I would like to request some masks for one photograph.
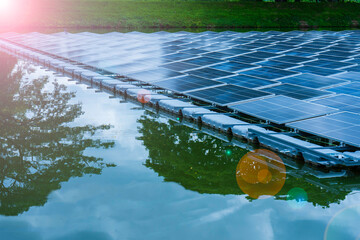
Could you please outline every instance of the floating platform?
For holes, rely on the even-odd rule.
[[[208,31],[200,33],[179,32],[175,33],[161,32],[149,34],[136,32],[99,34],[87,33],[70,34],[65,32],[53,34],[30,33],[26,34],[10,33],[0,34],[0,48],[13,54],[30,59],[56,71],[77,79],[99,89],[134,99],[141,97],[145,104],[177,115],[188,121],[193,121],[232,136],[245,139],[266,146],[283,154],[323,167],[360,167],[360,57],[360,31],[344,31],[338,32],[326,31],[256,32],[240,33],[228,31],[220,33]]]

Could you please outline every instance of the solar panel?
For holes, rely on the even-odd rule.
[[[346,111],[360,114],[360,98],[358,97],[352,96],[350,95],[340,94],[338,95],[337,95],[321,99],[313,101],[313,103],[316,103],[322,105],[339,109],[343,111]]]
[[[274,60],[284,62],[292,63],[296,63],[298,64],[308,62],[316,59],[312,58],[311,58],[296,56],[292,56],[284,55],[286,56],[282,56],[278,57],[272,59]]]
[[[347,71],[358,72],[359,75],[360,70],[360,66],[358,65],[355,66],[343,69]]]
[[[194,76],[180,76],[182,77],[178,77],[161,81],[155,82],[154,85],[169,90],[181,93],[202,88],[211,87],[218,85],[223,85],[224,83],[208,79],[206,79]]]
[[[241,55],[243,56],[255,58],[264,59],[272,58],[278,56],[279,56],[279,54],[268,52],[256,51],[258,52],[254,52]]]
[[[359,65],[360,63],[360,58],[356,58],[352,59],[346,60],[346,62],[357,64]]]
[[[349,71],[351,72],[346,72],[339,74],[335,75],[334,77],[341,79],[343,79],[353,81],[360,81],[360,74],[357,72],[353,72]]]
[[[248,88],[257,88],[271,85],[280,84],[279,82],[268,80],[258,78],[240,74],[232,77],[223,78],[218,80],[219,81],[229,84],[240,86]]]
[[[219,51],[218,52],[227,54],[232,55],[238,55],[246,53],[248,53],[248,51],[243,49],[235,48],[229,48],[231,49],[227,49]]]
[[[194,48],[189,48],[191,49],[188,49],[180,51],[182,53],[197,55],[208,53],[208,51],[198,49]]]
[[[218,59],[207,57],[196,57],[198,58],[194,58],[187,60],[183,61],[183,62],[192,64],[200,66],[204,66],[211,65],[213,64],[222,62],[223,61]]]
[[[325,68],[336,69],[340,69],[352,66],[356,65],[355,64],[343,62],[334,61],[328,60],[321,59],[306,63],[303,65],[308,65],[313,66]]]
[[[116,73],[120,75],[128,74],[141,71],[150,70],[154,68],[153,66],[139,63],[125,63],[127,64],[115,65],[116,66],[103,67],[102,69],[109,72]]]
[[[259,64],[257,65],[272,67],[282,69],[292,68],[293,67],[300,66],[300,65],[292,63],[283,62],[272,60],[266,60],[268,61],[264,61],[256,64]]]
[[[297,50],[297,51],[302,52],[313,54],[315,54],[325,51],[322,49],[313,48],[307,47],[303,47],[303,45],[301,45]]]
[[[324,76],[330,76],[330,75],[342,73],[343,71],[326,68],[317,67],[313,66],[310,66],[306,65],[308,66],[303,66],[294,68],[291,70],[298,71],[304,73],[310,73],[319,75]]]
[[[315,56],[317,57],[315,58],[322,59],[336,61],[344,61],[350,58],[344,57],[335,56],[329,55],[320,54]]]
[[[162,80],[173,77],[184,75],[184,74],[168,69],[162,68],[157,68],[157,69],[146,71],[138,72],[130,74],[127,76],[129,77],[136,80],[144,82],[148,82],[148,83]]]
[[[295,50],[288,51],[285,53],[284,54],[288,56],[303,57],[308,57],[308,58],[312,57],[316,57],[316,54],[312,53],[303,52],[301,51],[297,51],[297,47]]]
[[[234,56],[232,55],[220,52],[208,52],[210,53],[202,54],[202,56],[207,57],[218,59],[223,59],[228,58]]]
[[[194,57],[194,55],[183,53],[173,53],[175,54],[171,54],[162,56],[162,58],[172,61],[176,61],[181,60],[192,58]]]
[[[199,66],[183,62],[176,62],[167,64],[159,66],[162,67],[176,71],[184,71],[196,68],[200,67]]]
[[[332,115],[319,117],[300,121],[298,122],[287,124],[290,127],[298,129],[304,132],[306,132],[344,143],[355,146],[360,147],[360,115],[346,112],[338,113]]]
[[[236,72],[248,69],[256,68],[260,66],[258,66],[251,64],[237,62],[229,61],[230,62],[226,62],[218,64],[211,66],[211,68],[214,68],[220,70],[231,72]]]
[[[316,104],[306,102],[292,98],[284,96],[277,96],[268,98],[244,103],[241,103],[237,105],[231,106],[231,109],[262,119],[268,120],[275,123],[280,124],[288,123],[305,119],[320,116],[338,111],[337,109],[331,108]]]
[[[248,64],[253,63],[260,62],[263,60],[256,58],[248,57],[240,55],[238,56],[232,57],[227,59],[227,60],[232,61],[246,63],[250,63]]]
[[[215,79],[229,76],[234,75],[233,73],[216,69],[212,68],[206,68],[208,67],[204,68],[203,68],[190,71],[186,72],[187,74],[194,75],[200,77],[211,79]]]
[[[268,67],[263,67],[259,68],[245,71],[242,72],[242,74],[248,75],[256,77],[265,79],[272,80],[280,78],[298,74],[298,72],[291,71]]]
[[[271,93],[278,95],[282,95],[294,98],[301,100],[314,98],[323,96],[331,94],[330,92],[317,90],[309,88],[285,83],[287,84],[282,84],[277,86],[265,88],[261,90],[263,91]]]
[[[322,54],[332,56],[337,56],[348,57],[357,56],[358,54],[350,52],[339,51],[333,50],[329,50],[321,52]]]
[[[264,47],[264,44],[260,43],[248,43],[244,44],[236,45],[235,47],[243,49],[252,50],[254,50],[258,48]]]
[[[275,53],[279,54],[290,50],[294,48],[288,45],[278,44],[277,45],[269,46],[270,47],[261,48],[261,51],[266,52]]]
[[[347,94],[355,96],[359,96],[360,98],[360,82],[353,82],[355,83],[351,83],[344,85],[332,88],[326,89],[329,91],[334,92],[338,94]]]
[[[307,73],[303,73],[305,74],[297,75],[292,77],[284,78],[280,80],[279,81],[283,83],[288,83],[301,86],[318,89],[319,88],[330,87],[328,86],[343,84],[349,82],[347,81],[336,78],[321,76]]]
[[[226,85],[224,86],[215,87],[197,91],[189,92],[187,94],[188,96],[222,106],[239,102],[268,96],[271,94],[264,92],[233,85]]]

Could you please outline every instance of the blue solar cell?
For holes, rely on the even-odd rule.
[[[296,51],[301,52],[309,53],[312,54],[316,54],[324,51],[323,49],[311,48],[307,47],[303,47],[303,45],[300,46],[300,47],[296,49]]]
[[[240,55],[238,56],[232,57],[227,59],[227,60],[232,61],[246,63],[255,63],[260,62],[263,60],[256,58],[248,57]]]
[[[302,72],[303,73],[310,73],[319,75],[324,76],[328,76],[336,74],[342,73],[343,71],[326,68],[317,67],[313,66],[309,66],[307,65],[305,66],[298,67],[291,69],[294,71]]]
[[[217,63],[223,62],[223,61],[218,59],[206,57],[196,57],[198,58],[194,58],[187,60],[181,62],[183,62],[191,64],[194,64],[200,66],[204,66],[211,65]]]
[[[343,84],[347,82],[346,80],[341,80],[341,79],[322,76],[306,73],[303,74],[294,76],[295,77],[284,78],[280,80],[279,81],[283,83],[288,83],[292,84],[311,88],[316,88],[314,89],[328,87],[334,85]]]
[[[344,68],[344,70],[353,72],[357,72],[358,75],[360,75],[359,73],[360,71],[360,65],[357,65],[352,67],[346,68]]]
[[[227,49],[223,50],[217,52],[219,52],[231,55],[238,55],[250,52],[247,50],[235,48],[229,48],[231,49]]]
[[[269,98],[243,103],[237,105],[231,106],[231,109],[262,119],[271,121],[278,124],[282,124],[301,120],[305,119],[319,116],[331,113],[338,111],[337,109],[331,108],[316,104],[310,103],[305,102],[288,97],[282,96],[276,96]]]
[[[169,69],[176,71],[186,71],[192,69],[199,68],[199,66],[192,64],[181,62],[175,62],[167,64],[166,64],[159,66],[161,67]]]
[[[180,76],[185,74],[183,74],[169,69],[161,68],[157,68],[157,69],[146,71],[133,73],[128,75],[128,77],[129,77],[136,80],[146,82],[151,82],[160,81],[168,78]]]
[[[301,66],[298,64],[290,63],[286,62],[282,62],[273,60],[268,60],[261,62],[257,63],[257,65],[272,67],[282,69],[293,68],[291,67]]]
[[[241,71],[247,69],[257,68],[258,66],[251,64],[236,62],[235,62],[229,61],[231,62],[226,62],[218,64],[211,66],[211,68],[215,68],[216,69],[230,72],[234,72]]]
[[[357,72],[346,72],[344,73],[343,73],[333,76],[340,79],[343,79],[351,81],[360,81],[360,74]]]
[[[261,48],[260,50],[264,52],[276,53],[279,54],[290,50],[294,48],[293,47],[288,45],[278,44],[277,45],[269,46],[270,47]]]
[[[340,94],[338,95],[337,95],[321,99],[313,101],[313,103],[316,103],[322,105],[339,109],[342,111],[346,111],[360,114],[360,98],[358,97],[353,96],[349,95]]]
[[[328,60],[320,59],[310,62],[303,64],[306,65],[319,67],[333,69],[340,69],[352,66],[354,66],[354,64],[350,63],[334,61]]]
[[[315,57],[319,59],[329,60],[336,61],[345,61],[349,59],[350,58],[344,57],[334,56],[322,54],[317,55]]]
[[[256,77],[265,79],[272,80],[284,77],[298,74],[298,72],[291,71],[268,67],[263,67],[259,68],[250,70],[248,70],[241,73],[243,74]]]
[[[309,53],[298,51],[296,49],[294,50],[288,51],[284,53],[284,54],[288,56],[303,57],[316,57],[316,54],[312,53]]]
[[[242,56],[255,58],[264,59],[272,58],[278,56],[279,56],[279,54],[268,52],[257,51],[255,52],[244,54]]]
[[[360,65],[360,58],[355,58],[353,59],[348,60],[344,61],[347,62],[356,64]]]
[[[228,58],[234,56],[232,55],[221,52],[208,52],[210,53],[202,54],[202,56],[207,57],[218,59],[223,59]]]
[[[254,50],[258,48],[264,47],[267,46],[262,43],[247,43],[245,44],[237,45],[234,47],[238,48],[252,50]]]
[[[183,53],[173,53],[175,54],[171,54],[162,56],[162,58],[169,60],[175,61],[180,60],[192,58],[194,57],[194,55]]]
[[[295,85],[291,84],[283,84],[281,85],[275,86],[262,89],[263,91],[271,93],[278,95],[282,95],[294,98],[301,100],[314,98],[323,96],[331,94],[330,92],[317,90],[305,87]]]
[[[266,86],[271,85],[278,84],[279,82],[268,80],[258,78],[240,74],[232,77],[224,78],[217,80],[228,84],[231,84],[248,88],[257,88]]]
[[[198,55],[208,53],[208,51],[196,49],[197,48],[191,48],[189,49],[188,49],[180,51],[182,53],[190,54],[194,55]]]
[[[298,64],[307,62],[315,60],[314,58],[301,57],[297,56],[292,56],[284,55],[286,56],[282,56],[271,59],[274,60],[284,62],[292,63],[296,63]]]
[[[209,79],[215,79],[230,76],[235,74],[233,73],[216,69],[212,68],[200,68],[202,69],[198,69],[186,72],[188,74],[192,75]]]
[[[333,56],[346,57],[350,57],[358,55],[358,54],[350,52],[339,51],[331,50],[326,50],[328,51],[321,52],[321,54]]]
[[[332,88],[326,89],[329,91],[334,92],[338,94],[347,94],[355,96],[359,96],[360,98],[360,82],[353,82],[355,83],[351,83],[344,85]]]
[[[188,91],[194,90],[207,87],[212,87],[218,85],[223,85],[224,83],[212,80],[202,78],[194,76],[183,76],[175,78],[174,78],[162,81],[156,82],[153,84],[155,85],[162,88],[181,93]]]
[[[224,86],[215,87],[197,91],[190,92],[186,93],[191,97],[208,102],[223,106],[230,104],[257,98],[269,96],[271,94],[260,91],[237,86],[233,85],[226,85]]]

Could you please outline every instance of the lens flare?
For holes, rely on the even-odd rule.
[[[226,155],[229,156],[232,154],[232,153],[231,149],[227,149],[225,152]]]
[[[345,236],[349,239],[359,239],[360,235],[359,225],[360,219],[360,205],[357,204],[341,210],[332,217],[329,223],[326,228],[324,238],[324,240],[346,239],[344,237]]]
[[[305,190],[301,188],[296,188],[293,188],[288,192],[287,197],[288,202],[291,207],[296,208],[301,208],[306,205],[308,198],[308,196]]]
[[[1,10],[6,9],[10,6],[10,0],[0,0],[0,8]]]
[[[247,194],[251,197],[256,199],[265,197],[273,196],[279,192],[282,188],[285,182],[286,176],[286,169],[284,164],[282,160],[278,155],[271,151],[264,149],[258,149],[248,153],[242,157],[237,166],[236,171],[236,177],[238,185],[243,192]]]
[[[0,0],[0,12],[2,13],[4,11],[8,10],[10,7],[11,0]]]
[[[141,89],[137,94],[137,97],[138,101],[144,104],[149,102],[151,99],[151,92],[145,89]]]

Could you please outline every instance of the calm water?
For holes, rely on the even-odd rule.
[[[84,85],[79,85],[65,77],[57,77],[53,73],[32,65],[0,52],[0,221],[0,239],[84,239],[88,240],[109,239],[359,239],[360,210],[359,177],[320,179],[311,176],[312,170],[300,163],[285,160],[287,173],[284,184],[275,196],[257,199],[249,197],[238,185],[236,171],[239,161],[252,147],[240,148],[147,111],[136,104],[109,97],[107,93],[98,93]]]

